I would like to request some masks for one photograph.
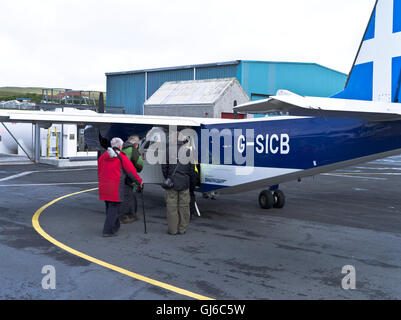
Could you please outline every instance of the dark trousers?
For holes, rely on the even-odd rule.
[[[103,234],[112,234],[116,233],[119,229],[120,228],[119,211],[121,203],[117,202],[115,202],[105,201],[106,207],[106,218],[103,231]]]
[[[124,200],[121,206],[120,211],[120,217],[122,218],[135,216],[137,212],[137,201],[134,190],[131,186],[125,184],[124,187]]]

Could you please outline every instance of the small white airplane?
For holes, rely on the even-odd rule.
[[[375,5],[345,89],[334,97],[328,98],[304,97],[282,90],[269,99],[249,103],[234,108],[238,112],[261,113],[280,112],[281,116],[254,119],[236,120],[130,115],[96,114],[59,114],[50,112],[0,111],[0,121],[8,122],[51,123],[69,123],[90,125],[85,138],[100,147],[99,136],[109,139],[116,137],[124,139],[133,134],[140,134],[142,138],[147,137],[141,147],[147,159],[147,153],[154,150],[161,133],[153,128],[193,129],[198,139],[197,149],[199,154],[201,179],[198,191],[205,193],[237,193],[264,188],[259,197],[259,205],[263,208],[283,208],[286,196],[277,188],[280,183],[328,172],[352,165],[390,156],[401,154],[401,107],[399,103],[401,74],[401,0],[378,0]],[[143,173],[145,183],[162,183],[160,166],[147,163]]]

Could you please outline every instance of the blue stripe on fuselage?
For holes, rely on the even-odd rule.
[[[234,123],[214,125],[204,125],[203,129],[216,129],[220,131],[224,129],[242,129],[245,136],[246,129],[254,129],[254,141],[247,142],[255,142],[257,135],[270,136],[275,135],[279,137],[283,134],[288,135],[290,139],[289,144],[290,151],[286,154],[264,152],[260,154],[255,151],[254,166],[261,167],[299,169],[309,169],[367,156],[372,154],[385,152],[401,148],[401,121],[389,122],[369,122],[357,119],[334,119],[312,118],[300,118],[294,119],[247,122],[238,121]],[[224,159],[223,139],[221,137],[220,155],[222,164]],[[280,148],[279,142],[275,140],[274,149]],[[237,141],[233,141],[233,148],[236,148]]]
[[[202,125],[201,129],[216,129],[220,131],[227,128],[232,132],[236,129],[241,129],[243,134],[246,135],[246,129],[254,129],[254,141],[247,141],[254,143],[254,167],[297,169],[304,170],[327,165],[389,151],[401,148],[401,121],[385,122],[370,122],[358,119],[299,118],[270,120],[266,117],[266,120],[246,121],[236,121],[220,124]],[[255,149],[259,146],[255,143],[257,135],[265,137],[288,135],[289,139],[289,150],[288,154],[272,153],[269,145],[268,153],[257,153]],[[116,136],[125,139],[132,134],[144,134],[152,126],[136,125],[122,125],[114,124],[107,135],[109,139]],[[224,164],[224,157],[223,138],[221,138],[220,153],[220,162]],[[280,149],[280,140],[273,140],[273,149]],[[232,137],[232,150],[237,147],[237,142]],[[199,140],[199,146],[201,146],[201,133],[199,128],[198,132]],[[200,149],[199,160],[202,160],[201,155],[204,151]],[[232,153],[233,165],[237,164]],[[210,142],[210,152],[212,149]]]

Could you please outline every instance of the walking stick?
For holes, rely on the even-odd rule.
[[[201,215],[197,204],[195,200],[195,204],[194,202],[195,206],[195,208],[198,215],[200,218]]]
[[[141,191],[142,205],[143,212],[144,228],[144,233],[147,234],[146,216],[145,213],[144,198],[144,192],[143,187]]]

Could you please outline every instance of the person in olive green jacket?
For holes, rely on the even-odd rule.
[[[137,188],[136,184],[128,180],[126,180],[124,187],[124,201],[122,204],[120,214],[120,219],[121,223],[130,223],[139,219],[139,215],[137,212],[137,200],[135,194]],[[138,136],[135,135],[128,138],[128,139],[124,144],[122,150],[135,167],[135,168],[139,174],[143,168],[143,159],[138,149],[140,144],[140,140]]]

